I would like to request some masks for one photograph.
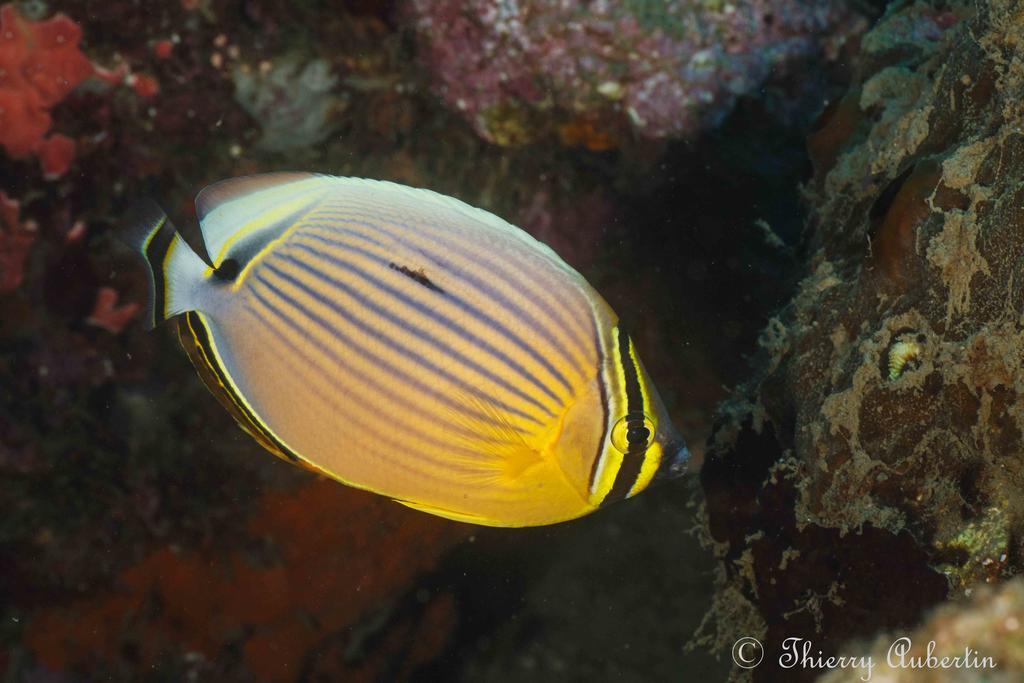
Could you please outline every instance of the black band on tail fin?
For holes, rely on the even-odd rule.
[[[148,330],[166,319],[167,299],[166,267],[169,252],[177,234],[176,229],[159,206],[151,200],[143,200],[132,207],[126,219],[128,227],[118,235],[145,262],[149,276],[150,291],[143,320]]]

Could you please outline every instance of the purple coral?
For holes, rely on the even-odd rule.
[[[480,135],[496,143],[514,143],[529,135],[529,128],[538,113],[556,111],[555,120],[599,120],[609,129],[630,128],[647,138],[685,137],[717,124],[732,108],[738,97],[756,90],[771,77],[782,75],[799,60],[822,54],[833,56],[845,39],[865,28],[864,20],[838,0],[735,0],[731,3],[703,0],[442,0],[410,0],[421,42],[422,57],[433,75],[437,91],[450,106],[462,112]]]

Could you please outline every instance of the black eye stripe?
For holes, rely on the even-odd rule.
[[[602,506],[625,498],[638,479],[643,465],[651,434],[646,425],[644,410],[644,400],[639,378],[639,368],[630,351],[632,345],[621,322],[616,328],[618,350],[625,387],[628,431],[627,438],[628,449],[625,454],[611,489],[602,502]],[[639,437],[642,432],[647,432],[643,439],[631,437]]]
[[[643,394],[640,386],[638,369],[630,352],[631,342],[621,322],[617,328],[617,340],[622,370],[624,375],[627,404],[627,414],[631,419],[634,415],[642,422],[644,413]]]

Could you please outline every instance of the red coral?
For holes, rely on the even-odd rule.
[[[146,74],[133,74],[125,78],[126,84],[130,85],[139,97],[146,99],[156,96],[159,92],[159,83],[154,77]]]
[[[165,39],[154,42],[152,49],[155,56],[159,59],[164,60],[168,59],[172,56],[174,49],[174,44],[171,40]]]
[[[69,168],[76,155],[76,143],[70,138],[61,134],[55,134],[38,144],[36,152],[46,179],[54,179],[63,175]]]
[[[4,192],[0,190],[0,292],[12,291],[20,285],[24,276],[24,265],[31,247],[35,239],[35,230],[34,223],[28,222],[21,224],[20,219],[20,203],[8,197]]]
[[[32,91],[23,91],[0,88],[0,146],[4,147],[9,155],[17,159],[24,158],[30,155],[40,143],[51,124],[51,118],[47,111],[36,105],[36,101],[28,94]]]
[[[251,541],[275,551],[263,559],[254,558],[249,546],[183,551],[160,549],[124,571],[114,591],[40,611],[26,629],[26,643],[41,663],[63,672],[118,661],[127,631],[137,643],[137,656],[147,667],[174,650],[198,652],[209,658],[238,645],[247,667],[263,681],[294,681],[304,667],[320,660],[318,653],[335,643],[347,648],[365,620],[414,586],[418,576],[435,568],[446,550],[472,533],[474,528],[410,511],[386,500],[319,479],[296,490],[267,493],[248,523]],[[406,665],[416,665],[439,654],[456,624],[450,601],[442,599],[424,611],[421,628],[399,622],[388,625],[415,645],[405,653]],[[394,644],[383,637],[378,658],[373,647],[366,665],[378,664],[380,671],[367,670],[338,656],[344,669],[327,678],[352,682],[382,680],[382,673],[396,664],[387,657]]]
[[[74,21],[61,13],[43,22],[31,22],[20,15],[13,4],[8,3],[0,7],[0,144],[12,158],[23,159],[43,150],[51,164],[48,175],[60,175],[65,171],[74,155],[73,143],[67,138],[43,140],[52,122],[49,111],[80,83],[94,73],[94,66],[78,48],[82,36],[81,29]]]

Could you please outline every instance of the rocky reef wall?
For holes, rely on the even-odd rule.
[[[775,97],[780,117],[799,117],[821,86],[818,78],[825,63],[838,59],[845,44],[862,31],[866,22],[857,10],[842,0],[745,0],[730,2],[619,0],[585,3],[538,0],[410,0],[409,13],[417,29],[424,67],[430,72],[433,89],[483,137],[501,145],[516,145],[552,136],[596,150],[608,149],[633,136],[651,139],[692,138],[717,126],[732,110],[739,98],[788,84],[784,95]]]
[[[715,619],[704,635],[728,642],[737,635],[762,635],[769,644],[791,634],[819,635],[816,646],[832,652],[843,640],[916,623],[926,607],[1021,571],[1024,487],[1024,135],[1024,5],[1008,0],[973,3],[896,2],[862,40],[856,84],[825,111],[807,143],[814,170],[804,192],[809,208],[808,272],[793,298],[762,332],[755,375],[723,407],[702,473],[710,536],[723,565]],[[771,679],[770,667],[754,675]]]
[[[931,611],[920,626],[909,633],[882,633],[869,644],[859,643],[846,648],[842,655],[858,663],[821,676],[820,683],[839,683],[882,679],[896,683],[942,683],[948,681],[988,680],[1008,683],[1017,680],[1024,668],[1021,616],[1024,611],[1024,580],[1016,578],[996,586],[983,586],[966,600],[945,604]],[[915,666],[919,661],[925,666]]]

